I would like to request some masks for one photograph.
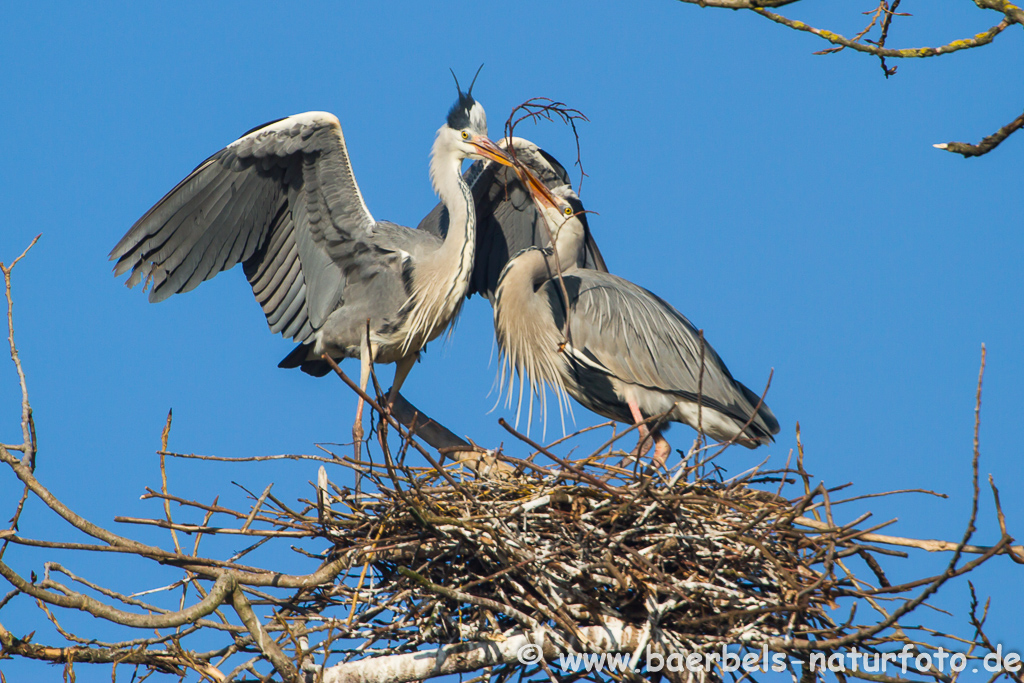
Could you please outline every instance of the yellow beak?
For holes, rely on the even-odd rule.
[[[477,135],[472,138],[470,142],[477,150],[484,157],[506,166],[513,166],[513,162],[507,153],[498,147],[495,143],[485,136]]]

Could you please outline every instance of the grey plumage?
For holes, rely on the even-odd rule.
[[[332,312],[346,305],[365,308],[365,283],[376,275],[389,274],[375,281],[376,295],[400,306],[386,306],[392,317],[407,297],[401,274],[400,251],[419,253],[440,246],[441,240],[372,219],[355,182],[338,120],[326,112],[309,112],[259,127],[208,158],[133,225],[111,252],[116,276],[132,271],[126,283],[130,288],[145,280],[150,287],[149,300],[157,303],[176,293],[188,292],[202,282],[240,262],[273,331],[300,342],[310,342]]]
[[[372,218],[357,186],[338,119],[325,111],[300,114],[256,128],[207,159],[142,217],[111,251],[116,276],[129,272],[128,286],[144,281],[151,286],[150,301],[158,301],[191,288],[240,262],[272,330],[301,344],[281,362],[284,367],[300,366],[312,374],[324,374],[328,368],[321,356],[361,358],[361,386],[367,385],[370,362],[396,362],[395,393],[425,344],[442,332],[459,310],[467,289],[475,253],[476,216],[471,193],[461,178],[461,161],[468,158],[510,163],[506,155],[488,139],[483,108],[469,93],[461,93],[447,120],[459,123],[456,129],[447,123],[438,130],[431,155],[430,174],[435,189],[453,217],[447,238]]]
[[[508,262],[500,276],[494,300],[495,331],[504,356],[503,376],[513,372],[520,377],[520,403],[527,383],[530,396],[543,395],[543,385],[551,386],[559,397],[568,394],[593,412],[618,421],[631,423],[672,411],[668,419],[698,426],[698,402],[701,426],[707,435],[719,440],[734,439],[750,448],[771,442],[780,425],[766,404],[755,410],[760,397],[736,380],[708,342],[703,344],[703,377],[701,342],[696,328],[676,309],[650,291],[609,273],[577,268],[577,255],[582,243],[582,225],[566,198],[574,196],[567,186],[554,190],[556,205],[537,198],[556,231],[556,249],[529,248]],[[668,444],[656,433],[659,448],[655,457],[663,463]],[[568,303],[557,278],[556,253],[561,266]]]

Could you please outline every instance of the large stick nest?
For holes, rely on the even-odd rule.
[[[822,522],[815,529],[795,523],[829,493],[820,487],[792,500],[750,485],[779,481],[779,473],[765,473],[726,483],[682,465],[664,477],[564,460],[558,470],[547,470],[527,461],[498,456],[507,463],[496,477],[471,478],[456,465],[413,469],[388,460],[386,465],[351,464],[373,483],[373,493],[336,490],[335,510],[324,510],[323,534],[332,542],[334,557],[346,557],[360,579],[353,594],[353,623],[372,628],[375,639],[401,643],[384,651],[410,651],[426,643],[446,643],[502,637],[502,633],[541,631],[561,649],[590,650],[586,627],[615,625],[639,628],[645,641],[665,652],[710,652],[723,644],[770,645],[836,638],[858,631],[852,624],[835,624],[827,612],[838,597],[865,595],[846,574],[836,575],[836,556],[867,552],[854,531]],[[861,645],[882,642],[866,636]],[[350,510],[337,511],[339,500]]]
[[[787,500],[740,485],[728,486],[705,481],[658,485],[640,479],[609,489],[552,475],[509,481],[473,481],[450,485],[433,472],[410,480],[411,490],[383,487],[374,502],[355,509],[340,528],[330,522],[324,527],[338,554],[366,550],[366,538],[375,539],[366,554],[380,577],[376,587],[381,593],[402,594],[411,614],[430,614],[451,643],[472,634],[465,630],[495,631],[550,622],[562,639],[579,642],[579,626],[603,624],[606,616],[633,624],[656,622],[662,631],[684,640],[714,636],[732,643],[784,636],[796,625],[826,630],[833,627],[821,607],[831,602],[834,583],[810,567],[828,554],[825,540],[791,527],[792,509]],[[440,634],[428,628],[412,640],[438,640]],[[353,534],[356,519],[365,533]]]

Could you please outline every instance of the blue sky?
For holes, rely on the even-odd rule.
[[[361,189],[373,216],[414,226],[435,203],[426,171],[430,144],[454,97],[449,66],[466,79],[484,62],[474,93],[487,108],[494,138],[512,107],[536,95],[566,102],[591,118],[579,127],[586,178],[580,191],[609,268],[668,299],[702,329],[739,380],[758,388],[775,368],[768,401],[783,426],[776,445],[759,451],[731,450],[720,461],[734,475],[769,455],[782,466],[800,421],[810,471],[831,486],[853,481],[852,494],[922,487],[950,494],[948,501],[914,495],[849,507],[849,519],[870,508],[878,522],[898,516],[893,535],[959,539],[968,514],[974,396],[981,343],[989,348],[982,419],[982,474],[996,477],[1011,533],[1024,531],[1024,502],[1020,497],[1019,385],[1024,381],[1021,168],[1024,138],[1012,137],[989,156],[969,161],[931,148],[937,141],[977,141],[1019,114],[1023,96],[1021,31],[1008,30],[989,47],[934,59],[896,62],[897,76],[884,80],[876,59],[850,53],[813,56],[828,45],[750,14],[663,3],[349,3],[320,7],[307,4],[25,4],[7,9],[0,31],[0,89],[5,130],[0,260],[8,263],[40,232],[43,238],[15,272],[17,334],[40,434],[39,477],[72,508],[106,525],[116,515],[155,516],[159,506],[137,498],[160,480],[154,453],[168,408],[176,411],[170,446],[175,450],[230,456],[315,452],[315,444],[348,440],[355,400],[341,383],[275,367],[292,345],[271,334],[239,269],[156,306],[112,277],[106,254],[133,222],[200,161],[256,124],[293,113],[322,108],[340,118]],[[513,447],[490,408],[497,365],[489,307],[477,297],[467,303],[452,340],[432,343],[402,392],[446,425],[484,445]],[[174,463],[170,487],[181,495],[246,504],[229,480],[259,491],[271,480],[281,498],[308,495],[316,466],[295,463],[244,468]],[[986,29],[1000,17],[967,3],[912,3],[891,29],[890,46],[936,45]],[[1020,569],[1002,557],[976,575],[979,593],[994,596],[989,631],[1007,650],[1024,651],[1018,625]],[[867,19],[847,3],[817,3],[792,8],[792,15],[852,36]],[[954,581],[933,602],[956,617],[921,612],[921,621],[966,634],[967,584]],[[19,397],[13,368],[0,371],[0,442],[19,440]],[[576,150],[568,128],[548,123],[518,130],[570,165]],[[50,633],[28,600],[20,598],[0,613],[0,623],[17,632]],[[940,571],[946,558],[916,555],[889,565],[895,580]],[[73,537],[36,505],[22,519],[26,536]],[[25,574],[53,556],[11,549],[4,558]],[[88,577],[129,571],[86,558],[62,559]],[[133,591],[154,587],[169,575],[140,568],[123,578]],[[4,661],[0,670],[15,681],[44,670],[42,665]],[[991,506],[984,504],[976,543],[997,538]],[[667,434],[675,447],[688,447],[693,431],[678,425]],[[79,667],[79,680],[109,680],[109,669]],[[0,500],[13,500],[21,491],[0,476]],[[153,542],[164,537],[131,527],[119,530]],[[577,407],[578,425],[600,421]]]

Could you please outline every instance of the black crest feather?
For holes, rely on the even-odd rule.
[[[448,126],[456,130],[468,127],[470,122],[470,112],[473,106],[476,102],[472,95],[472,90],[476,80],[483,66],[481,63],[467,92],[462,91],[457,78],[452,70],[450,70],[455,80],[458,93],[458,99],[453,105],[450,110],[447,117],[447,122]]]

